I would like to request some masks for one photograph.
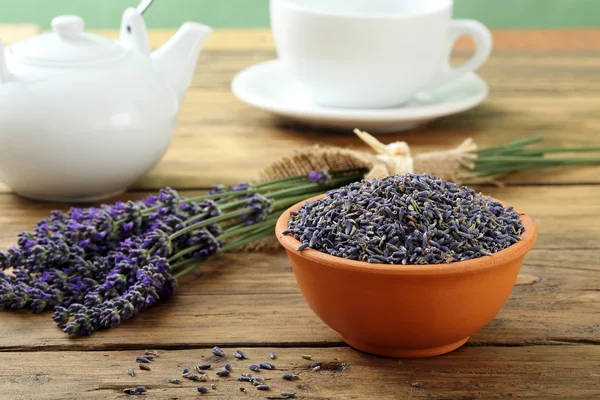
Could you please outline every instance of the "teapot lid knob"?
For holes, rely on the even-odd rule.
[[[67,40],[72,39],[76,39],[83,32],[84,28],[84,22],[82,18],[78,16],[72,15],[64,15],[56,17],[52,20],[51,24],[53,31],[57,34],[63,39]]]

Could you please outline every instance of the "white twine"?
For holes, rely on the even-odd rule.
[[[366,177],[367,179],[376,178],[381,178],[389,175],[396,174],[401,175],[409,173],[414,173],[414,161],[411,155],[410,148],[406,142],[402,141],[394,142],[386,145],[382,143],[370,134],[355,128],[354,133],[377,153],[376,159],[380,160],[383,163],[375,165]]]

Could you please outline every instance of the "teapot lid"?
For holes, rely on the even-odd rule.
[[[10,48],[11,53],[25,63],[30,64],[57,66],[67,66],[91,64],[113,60],[122,56],[126,50],[115,41],[96,35],[84,32],[84,22],[82,18],[72,15],[58,16],[52,20],[52,32],[33,37],[13,44]]]

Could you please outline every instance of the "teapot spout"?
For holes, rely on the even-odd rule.
[[[179,96],[181,101],[184,97],[186,92],[193,78],[197,60],[205,40],[209,36],[212,31],[210,27],[198,23],[186,22],[168,42],[160,48],[151,54],[155,66],[164,76],[168,80]]]
[[[0,40],[0,84],[1,84],[8,81],[8,71],[7,66],[5,61],[5,57],[4,46],[2,40]]]

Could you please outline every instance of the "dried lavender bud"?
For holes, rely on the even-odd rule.
[[[144,355],[148,356],[159,357],[159,355],[157,351],[152,351],[146,350],[144,353]]]
[[[258,377],[253,377],[252,380],[254,382],[260,382],[264,381],[264,378]]]
[[[168,383],[175,384],[181,384],[181,380],[174,378],[168,380]]]
[[[294,392],[282,392],[281,395],[284,398],[296,398],[296,393]]]
[[[298,251],[310,248],[338,257],[372,263],[413,265],[450,263],[478,258],[498,252],[519,241],[524,228],[515,210],[470,189],[427,175],[408,174],[401,176],[392,176],[381,179],[363,180],[339,189],[329,191],[323,199],[305,203],[299,210],[290,217],[287,233],[292,235],[301,242]]]
[[[285,380],[291,381],[299,379],[299,376],[297,375],[287,373],[282,375],[282,378]]]
[[[252,374],[250,373],[244,373],[240,376],[248,377],[252,377]]]
[[[423,386],[423,383],[421,382],[412,382],[411,385],[412,387],[419,388]]]
[[[310,355],[302,355],[302,358],[306,360],[312,360],[312,356]]]
[[[141,386],[134,388],[124,389],[124,393],[126,394],[133,395],[141,395],[145,393],[146,391],[145,387]]]
[[[310,367],[311,369],[317,367],[322,367],[323,365],[323,363],[321,362],[315,362],[313,363],[312,363]]]
[[[246,359],[247,357],[245,353],[240,350],[236,350],[233,355],[237,358],[240,359]]]
[[[230,371],[224,368],[216,372],[216,375],[222,377],[226,377],[230,376]]]
[[[150,366],[149,366],[145,364],[141,363],[139,364],[138,365],[138,366],[140,370],[151,371],[151,370]]]
[[[316,372],[320,371],[322,367],[319,365],[317,366],[316,366],[312,368],[311,367],[311,372]]]
[[[150,363],[151,360],[145,357],[141,356],[137,357],[136,358],[136,362],[145,363]]]
[[[196,369],[201,370],[207,370],[211,369],[211,364],[201,364],[196,367]]]
[[[244,382],[252,382],[254,378],[245,376],[241,376],[237,378],[237,381]]]
[[[269,358],[272,359],[276,359],[276,354],[274,352],[270,352],[269,354]]]
[[[194,381],[199,381],[202,379],[197,375],[191,374],[187,373],[189,374],[184,374],[183,377],[189,380]]]
[[[271,370],[275,369],[275,365],[269,362],[264,362],[259,365],[259,367],[262,369]]]
[[[249,369],[255,372],[259,372],[260,368],[260,366],[255,364],[251,364],[250,366],[249,364]]]
[[[331,180],[331,176],[328,172],[324,170],[318,171],[312,170],[314,171],[309,172],[308,176],[310,180],[316,183],[323,185],[327,185]]]
[[[143,357],[151,361],[153,361],[154,357],[155,356],[149,355],[144,355]]]
[[[240,392],[246,392],[246,388],[245,387],[241,387],[239,388]]]
[[[222,357],[226,356],[225,355],[223,351],[218,346],[214,346],[216,347],[213,347],[212,352],[215,356]]]
[[[198,388],[197,386],[197,391],[200,393],[208,393],[209,391],[209,389],[203,386],[199,386]]]
[[[231,367],[230,363],[226,363],[228,364],[225,364],[223,368],[229,371],[231,371]]]
[[[257,386],[256,387],[257,390],[266,391],[270,390],[270,386],[265,384],[261,384]]]
[[[186,367],[184,367],[182,371],[182,375],[185,375],[189,373],[189,369]]]

